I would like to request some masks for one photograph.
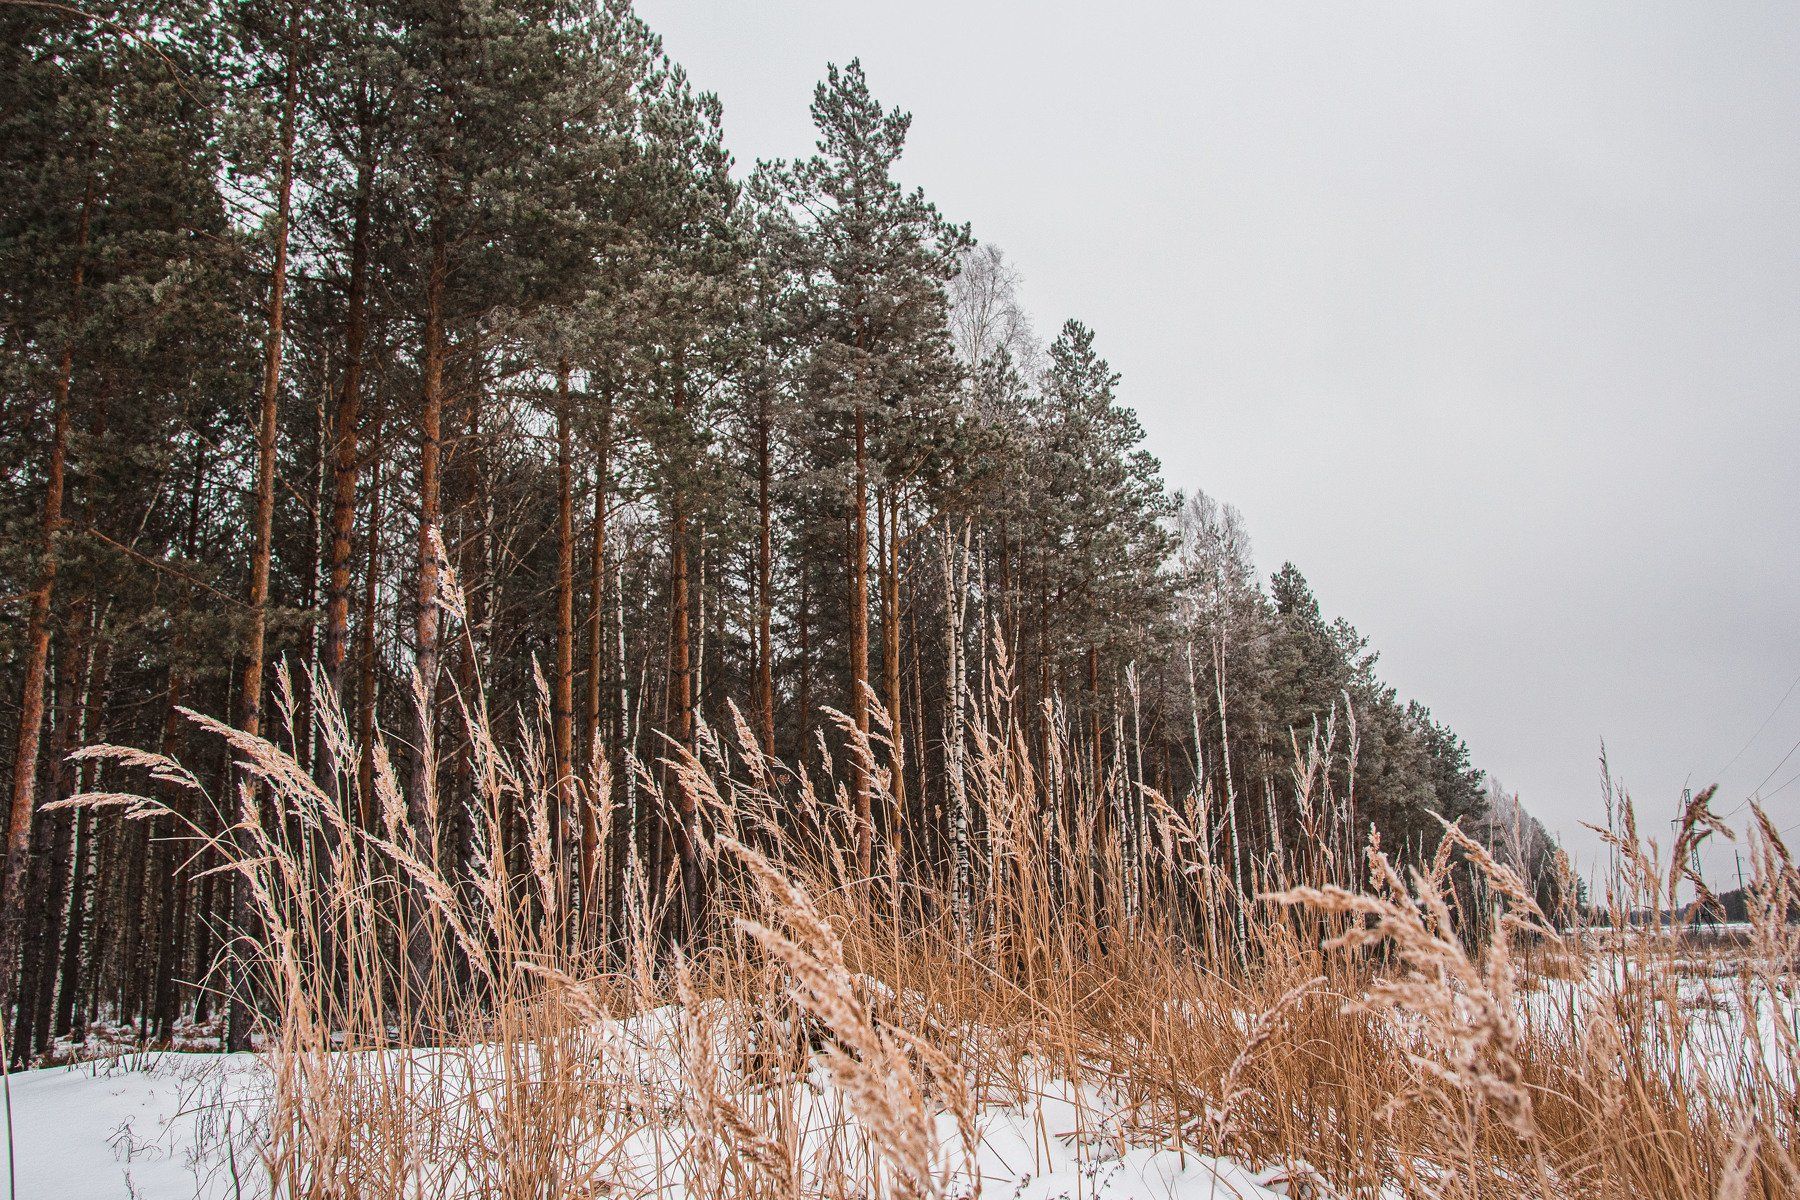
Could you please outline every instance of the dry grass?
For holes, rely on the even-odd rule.
[[[214,847],[250,885],[263,929],[253,948],[273,1038],[263,1167],[275,1193],[294,1197],[939,1196],[971,1194],[983,1108],[1028,1097],[1058,1078],[1106,1091],[1077,1138],[1096,1147],[1158,1146],[1281,1169],[1291,1195],[1500,1198],[1537,1196],[1780,1197],[1798,1195],[1794,969],[1800,946],[1787,914],[1800,890],[1790,853],[1759,812],[1748,834],[1756,872],[1753,924],[1731,973],[1692,971],[1695,950],[1668,925],[1634,929],[1623,914],[1674,894],[1683,868],[1662,866],[1622,803],[1610,921],[1589,929],[1539,912],[1518,877],[1454,828],[1434,863],[1405,873],[1375,844],[1356,862],[1347,800],[1320,793],[1329,744],[1296,750],[1303,847],[1274,863],[1216,863],[1218,798],[1148,795],[1052,738],[1036,753],[1002,702],[968,712],[954,754],[952,842],[935,871],[895,846],[875,879],[853,878],[851,808],[834,777],[811,778],[765,759],[745,728],[703,732],[696,753],[627,768],[642,813],[671,811],[662,787],[693,796],[709,902],[702,926],[677,944],[666,935],[673,882],[647,880],[635,855],[618,898],[567,866],[584,824],[623,820],[620,779],[557,789],[538,738],[503,747],[477,705],[467,713],[475,855],[458,869],[440,861],[435,795],[416,829],[384,747],[375,747],[377,796],[357,797],[354,769],[324,790],[278,745],[194,717],[233,744],[251,791],[238,841]],[[200,786],[176,764],[131,750],[86,751],[175,786]],[[889,804],[883,742],[860,743],[847,721],[848,753],[871,766],[879,807]],[[173,821],[153,799],[112,791],[71,800]],[[1703,802],[1688,810],[1675,863],[1715,825]],[[1468,878],[1485,916],[1473,935],[1451,892]],[[340,719],[321,730],[339,764],[359,761]],[[357,828],[355,811],[381,813],[375,829]],[[623,914],[606,937],[592,913]]]

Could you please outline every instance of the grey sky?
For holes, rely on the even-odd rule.
[[[1727,811],[1761,785],[1781,826],[1800,824],[1799,738],[1800,688],[1752,739],[1800,671],[1800,402],[1800,6],[1788,4],[1199,4],[641,0],[638,8],[700,85],[722,95],[730,144],[743,162],[810,150],[809,97],[827,62],[861,56],[877,96],[916,115],[902,176],[1009,254],[1040,332],[1074,315],[1093,326],[1175,487],[1200,487],[1244,510],[1264,574],[1291,558],[1308,574],[1328,613],[1345,615],[1374,640],[1387,677],[1462,732],[1477,758],[1589,862],[1596,844],[1578,825],[1600,816],[1599,743],[1663,840],[1682,786],[1720,781]],[[1732,883],[1729,848],[1708,866]]]

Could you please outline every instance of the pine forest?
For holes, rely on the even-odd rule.
[[[14,1094],[7,1142],[16,1195],[557,1196],[1761,1196],[1800,1188],[1792,984],[1798,875],[1772,824],[1747,830],[1756,860],[1718,979],[1760,1051],[1707,1061],[1651,979],[1688,978],[1708,892],[1684,847],[1725,828],[1702,792],[1666,855],[1639,841],[1629,796],[1616,797],[1616,874],[1579,880],[1556,842],[1424,704],[1385,683],[1375,649],[1292,564],[1257,564],[1243,516],[1195,480],[1165,478],[1098,330],[1071,313],[1034,325],[1013,260],[907,180],[908,110],[854,59],[819,65],[809,155],[747,164],[731,152],[726,109],[622,0],[12,0],[0,4],[0,765],[8,790],[0,894],[0,1017]],[[97,1055],[213,1064],[217,1103],[249,1115],[149,1164],[34,1168],[16,1123],[66,1119],[27,1085]]]

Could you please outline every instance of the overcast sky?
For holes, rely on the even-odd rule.
[[[1458,729],[1476,757],[1591,865],[1598,844],[1578,826],[1601,819],[1600,744],[1663,843],[1683,785],[1719,782],[1726,812],[1760,787],[1781,826],[1800,825],[1800,646],[1800,4],[1359,4],[776,0],[639,0],[639,10],[702,87],[719,92],[739,162],[810,152],[809,97],[826,64],[861,56],[877,98],[915,114],[901,176],[1012,259],[1041,334],[1073,315],[1094,328],[1174,487],[1203,489],[1243,509],[1264,575],[1290,558],[1306,573],[1328,614],[1345,616],[1374,641],[1386,678]],[[1736,883],[1728,847],[1710,857],[1710,873]]]

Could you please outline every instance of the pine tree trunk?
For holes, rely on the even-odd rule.
[[[1104,764],[1102,745],[1103,737],[1100,707],[1098,653],[1097,647],[1090,645],[1087,652],[1087,671],[1088,703],[1090,707],[1090,723],[1091,759],[1094,779],[1097,785],[1103,776]]]
[[[870,729],[870,711],[868,701],[868,482],[865,414],[859,401],[854,416],[854,493],[849,532],[849,570],[851,586],[849,604],[850,701],[859,738],[866,744]],[[856,824],[855,859],[858,876],[866,880],[872,873],[871,779],[860,751],[850,755],[853,812]]]
[[[82,809],[74,821],[70,892],[62,943],[58,986],[52,1032],[65,1036],[73,1034],[79,994],[82,986],[82,949],[88,924],[89,876],[92,865],[91,844],[94,832],[93,810]]]
[[[166,1040],[171,1037],[176,1016],[176,982],[182,939],[178,921],[178,876],[179,856],[172,829],[164,829],[156,843],[156,872],[159,884],[157,927],[161,933],[157,954],[152,1003],[153,1026],[157,1039]],[[184,700],[184,681],[179,669],[172,669],[169,678],[161,752],[167,757],[180,759],[182,726],[178,707]],[[180,788],[169,786],[162,789],[161,801],[179,814],[186,805],[187,799]]]
[[[952,847],[951,886],[952,910],[958,936],[966,945],[970,934],[968,915],[973,880],[970,857],[970,812],[964,768],[967,679],[964,636],[969,575],[966,535],[962,548],[960,573],[958,569],[957,547],[946,518],[942,536],[942,548],[945,607],[945,745],[943,769]]]
[[[51,612],[59,561],[58,539],[62,521],[76,327],[80,318],[85,262],[95,184],[91,176],[86,184],[79,214],[70,289],[70,326],[59,362],[53,394],[52,431],[40,528],[40,566],[30,605],[24,642],[23,681],[4,867],[0,875],[0,1021],[4,1020],[13,1003],[34,815],[51,631]]]
[[[441,438],[445,341],[443,305],[447,271],[446,248],[440,225],[433,221],[431,260],[427,278],[420,428],[420,443],[416,659],[421,695],[418,699],[418,740],[413,759],[412,785],[407,798],[409,819],[424,848],[431,850],[436,834],[430,829],[429,796],[435,785],[432,775],[435,756],[436,695],[440,653],[439,581],[442,559],[440,496]]]
[[[146,949],[152,933],[145,921],[145,896],[148,861],[148,824],[142,821],[121,822],[120,831],[125,847],[125,878],[121,896],[121,944],[120,969],[122,989],[119,1017],[128,1020],[141,1017],[145,1010],[147,974],[145,967]]]
[[[210,979],[219,963],[214,934],[230,914],[221,907],[228,907],[230,883],[221,870],[206,870],[200,877],[193,924],[194,944],[193,957],[199,976]],[[206,1022],[212,1019],[217,988],[203,986],[196,990],[193,1015],[196,1022]],[[199,817],[203,835],[217,839],[223,832],[219,824],[224,815],[216,805],[201,805]],[[222,756],[216,776],[216,792],[223,796],[229,788],[231,768],[229,756]],[[226,685],[222,708],[231,712],[235,705],[236,659]],[[100,890],[97,879],[90,891],[94,898],[91,906],[97,914]],[[97,830],[95,836],[96,851],[104,845]],[[223,856],[211,856],[220,860],[207,865],[224,867]]]
[[[557,558],[555,632],[555,673],[553,689],[552,740],[559,825],[573,816],[573,777],[574,655],[574,550],[572,416],[569,361],[565,356],[558,361],[556,425],[557,449]],[[584,879],[591,853],[584,827],[582,867]]]
[[[669,681],[667,698],[669,735],[680,747],[691,748],[693,737],[693,713],[688,555],[688,520],[681,488],[676,486],[671,502],[670,556],[671,560]],[[676,847],[679,856],[686,914],[690,919],[697,909],[699,894],[697,851],[697,801],[691,790],[670,774],[666,787],[673,792],[677,810]]]
[[[695,632],[692,675],[690,690],[692,715],[691,724],[696,729],[702,717],[701,706],[705,691],[705,676],[708,629],[707,582],[708,552],[706,528],[703,520],[698,524],[695,535],[696,556],[695,615],[693,626]]]
[[[297,17],[290,7],[287,56],[280,128],[281,147],[274,233],[274,261],[270,284],[257,443],[257,467],[249,600],[250,627],[240,688],[240,728],[253,735],[260,734],[268,603],[271,568],[276,443],[293,170],[298,64],[293,39]],[[248,1050],[251,1015],[248,1005],[250,981],[247,970],[240,970],[232,982],[227,1037],[229,1050]],[[233,927],[241,938],[250,935],[252,909],[248,882],[234,875],[233,898]]]
[[[91,828],[92,840],[88,856],[87,885],[87,919],[81,932],[83,944],[90,948],[85,991],[89,1012],[96,1010],[100,998],[99,987],[105,973],[107,933],[109,926],[107,906],[117,855],[117,819],[96,815]],[[80,736],[83,741],[93,741],[99,732],[106,701],[111,657],[108,641],[95,636],[82,704]],[[73,785],[78,790],[91,789],[98,767],[90,763],[79,766]]]
[[[885,507],[886,525],[882,540],[882,572],[881,577],[883,628],[882,655],[884,703],[887,707],[890,726],[893,805],[897,824],[905,819],[906,808],[905,764],[900,661],[901,612],[899,568],[899,497],[897,487],[888,490]]]
[[[937,855],[931,862],[942,863],[941,823],[931,807],[930,765],[925,734],[927,710],[923,683],[922,652],[918,612],[903,607],[902,628],[907,632],[906,643],[910,648],[906,683],[908,699],[907,713],[911,722],[911,744],[917,751],[917,757],[905,760],[919,764],[916,776],[911,775],[913,800],[907,828],[923,839],[935,839],[933,843],[921,842],[920,849]],[[908,744],[904,727],[899,732],[902,749]],[[915,853],[914,862],[921,862]]]
[[[612,796],[599,791],[605,755],[612,737],[606,725],[607,565],[607,497],[610,489],[611,417],[610,391],[603,391],[600,409],[591,527],[592,544],[589,585],[590,595],[584,716],[583,751],[589,782],[595,788],[594,803],[612,805]],[[582,887],[590,931],[605,917],[609,920],[614,906],[615,871],[601,859],[608,849],[601,844],[596,814],[590,813],[583,827]],[[616,812],[611,815],[613,841],[616,846],[621,819]],[[604,905],[592,897],[605,879]]]
[[[585,622],[588,636],[584,699],[582,749],[590,779],[598,779],[603,745],[611,739],[606,717],[606,655],[607,637],[606,604],[607,498],[610,487],[610,399],[603,395],[599,413],[600,429],[598,433],[590,526],[592,543],[589,567],[589,607]]]
[[[1040,577],[1038,603],[1038,677],[1039,693],[1035,710],[1041,734],[1042,753],[1046,762],[1049,758],[1051,737],[1050,718],[1048,710],[1053,688],[1050,640],[1050,608],[1048,587]]]
[[[624,927],[626,890],[629,873],[641,865],[637,856],[641,844],[638,778],[632,770],[623,770],[623,803],[615,809],[610,838],[607,897],[608,933],[616,945]],[[627,755],[635,753],[638,726],[631,708],[627,655],[628,640],[625,615],[621,557],[612,586],[612,639],[608,645],[614,661],[608,679],[610,691],[612,750],[624,761]],[[602,479],[610,481],[610,470],[602,469]]]
[[[213,933],[229,918],[230,880],[218,870],[205,873],[196,922],[196,962],[202,973],[209,977],[215,973],[222,955]],[[203,987],[198,990],[195,1006],[195,1020],[207,1021],[214,1012],[216,988]],[[215,827],[221,813],[203,811],[202,820],[208,834],[216,836],[224,831]],[[218,788],[222,794],[230,782],[230,759],[224,758],[218,774]],[[100,889],[96,880],[93,905],[95,912],[99,912]],[[105,850],[104,838],[96,834],[96,849]],[[229,691],[226,700],[228,707],[233,701]]]
[[[377,628],[381,563],[381,533],[385,442],[383,415],[378,407],[374,416],[372,474],[366,530],[366,579],[362,601],[357,698],[356,736],[359,749],[357,820],[361,829],[373,831],[374,827],[374,741],[377,701]]]
[[[305,553],[306,571],[300,606],[309,613],[319,610],[328,582],[324,577],[327,500],[331,434],[330,358],[328,351],[324,356],[320,390],[315,403],[312,446],[312,492],[307,506],[309,519]],[[319,754],[322,737],[317,706],[321,698],[314,687],[322,652],[318,622],[308,622],[305,637],[300,647],[300,670],[294,674],[295,719],[302,727],[290,731],[296,757],[301,767],[317,779],[326,779],[328,793],[335,793],[335,768],[321,772]]]
[[[70,1034],[81,981],[81,949],[88,931],[88,898],[91,892],[89,876],[93,866],[91,847],[94,824],[92,811],[84,809],[78,815],[72,814],[64,826],[68,835],[66,916],[60,930],[58,979],[53,1011],[47,994],[41,1020],[50,1024],[43,1033]],[[93,640],[87,637],[90,618],[84,615],[77,628],[83,632],[83,645],[66,704],[69,710],[62,718],[81,740],[90,740],[97,731],[104,681],[104,643],[96,650]],[[58,786],[71,791],[80,790],[90,766],[65,767],[66,777]],[[47,1046],[48,1036],[39,1036],[38,1043]]]
[[[44,886],[33,893],[43,897],[28,951],[30,987],[21,987],[20,1018],[17,1037],[25,1055],[34,1058],[48,1048],[60,945],[62,937],[71,861],[73,814],[40,814],[40,822],[48,826],[39,831],[40,844],[47,842],[43,849]]]
[[[31,870],[31,895],[43,900],[30,906],[16,1022],[12,1037],[17,1057],[29,1061],[47,1045],[69,865],[72,821],[69,814],[48,814],[38,811],[33,838],[38,847]],[[55,690],[57,698],[51,740],[51,800],[67,794],[70,769],[65,757],[75,748],[76,724],[81,710],[79,692],[89,613],[87,596],[78,596],[70,607],[63,637],[59,641]]]
[[[999,545],[997,564],[998,571],[997,590],[999,599],[998,618],[1001,627],[1000,636],[1010,650],[1016,648],[1011,636],[1015,623],[1012,618],[1012,579],[1010,545],[1007,516],[1003,513],[1000,518],[997,532]],[[991,635],[991,631],[985,629],[980,632],[984,642]]]
[[[418,518],[415,665],[416,744],[413,748],[410,786],[406,797],[407,821],[416,841],[417,851],[434,867],[437,859],[437,699],[441,653],[440,575],[446,563],[441,527],[442,426],[446,351],[444,300],[447,281],[447,249],[440,218],[433,216],[430,234],[431,253],[426,283],[419,433]],[[433,973],[433,950],[424,926],[426,898],[417,886],[410,891],[409,909],[401,921],[413,993],[402,1004],[421,1004]]]
[[[324,672],[338,704],[343,702],[344,672],[348,649],[352,546],[359,467],[358,439],[367,323],[367,294],[373,161],[366,142],[359,157],[351,241],[344,351],[345,365],[332,427],[332,507],[323,657]],[[335,781],[334,764],[327,764],[326,776]]]
[[[454,709],[446,732],[450,735],[449,770],[440,787],[443,791],[438,802],[440,869],[447,878],[461,878],[473,852],[474,749],[464,721]],[[449,664],[457,696],[475,699],[482,689],[481,660],[474,633],[479,626],[471,610],[470,619],[459,624]],[[473,579],[470,540],[458,537],[457,570],[461,579]]]
[[[812,693],[811,612],[810,575],[803,560],[800,564],[799,595],[797,613],[797,635],[799,658],[799,676],[797,697],[796,756],[803,758],[807,749],[806,742],[811,723]]]
[[[461,435],[452,442],[464,452],[445,456],[443,478],[456,484],[458,499],[451,505],[453,534],[445,548],[454,545],[456,578],[466,611],[460,614],[455,639],[456,652],[451,667],[458,696],[473,698],[481,691],[484,662],[475,634],[488,628],[488,613],[502,610],[499,589],[482,587],[483,580],[495,580],[492,528],[494,511],[483,427],[485,388],[484,361],[478,329],[470,329],[454,354],[446,352],[446,367],[459,358],[464,371],[460,388],[447,387],[446,395],[465,395]],[[474,774],[473,750],[465,723],[453,712],[448,731],[452,738],[447,792],[442,781],[436,801],[438,853],[446,859],[441,868],[447,877],[459,878],[472,853]]]
[[[16,1007],[7,1043],[16,1064],[27,1065],[32,1061],[38,1047],[33,1037],[38,1021],[40,997],[50,970],[44,946],[50,937],[48,907],[43,902],[28,905],[22,918]],[[32,838],[34,848],[27,867],[28,890],[33,897],[43,897],[50,883],[49,815],[39,812],[34,822]],[[58,735],[53,727],[52,738]]]
[[[771,484],[772,473],[771,434],[772,421],[770,387],[766,379],[759,383],[757,427],[757,494],[758,516],[756,663],[755,702],[759,736],[764,753],[774,754],[775,704],[772,677],[773,645],[772,641],[773,573]]]
[[[168,830],[161,830],[160,853],[161,886],[160,927],[163,931],[156,974],[155,1020],[158,1039],[171,1040],[181,999],[178,984],[184,972],[189,942],[189,917],[193,887],[189,871],[182,868],[185,854]],[[163,754],[178,759],[182,742],[182,727],[176,710],[186,694],[186,676],[179,666],[171,666],[167,683],[168,697],[165,715]],[[208,461],[203,450],[196,451],[187,508],[187,524],[183,545],[184,553],[191,559],[198,551],[202,512],[202,494]],[[182,788],[166,787],[161,800],[178,814],[189,808],[190,801]],[[79,905],[71,901],[70,922],[74,924]]]

